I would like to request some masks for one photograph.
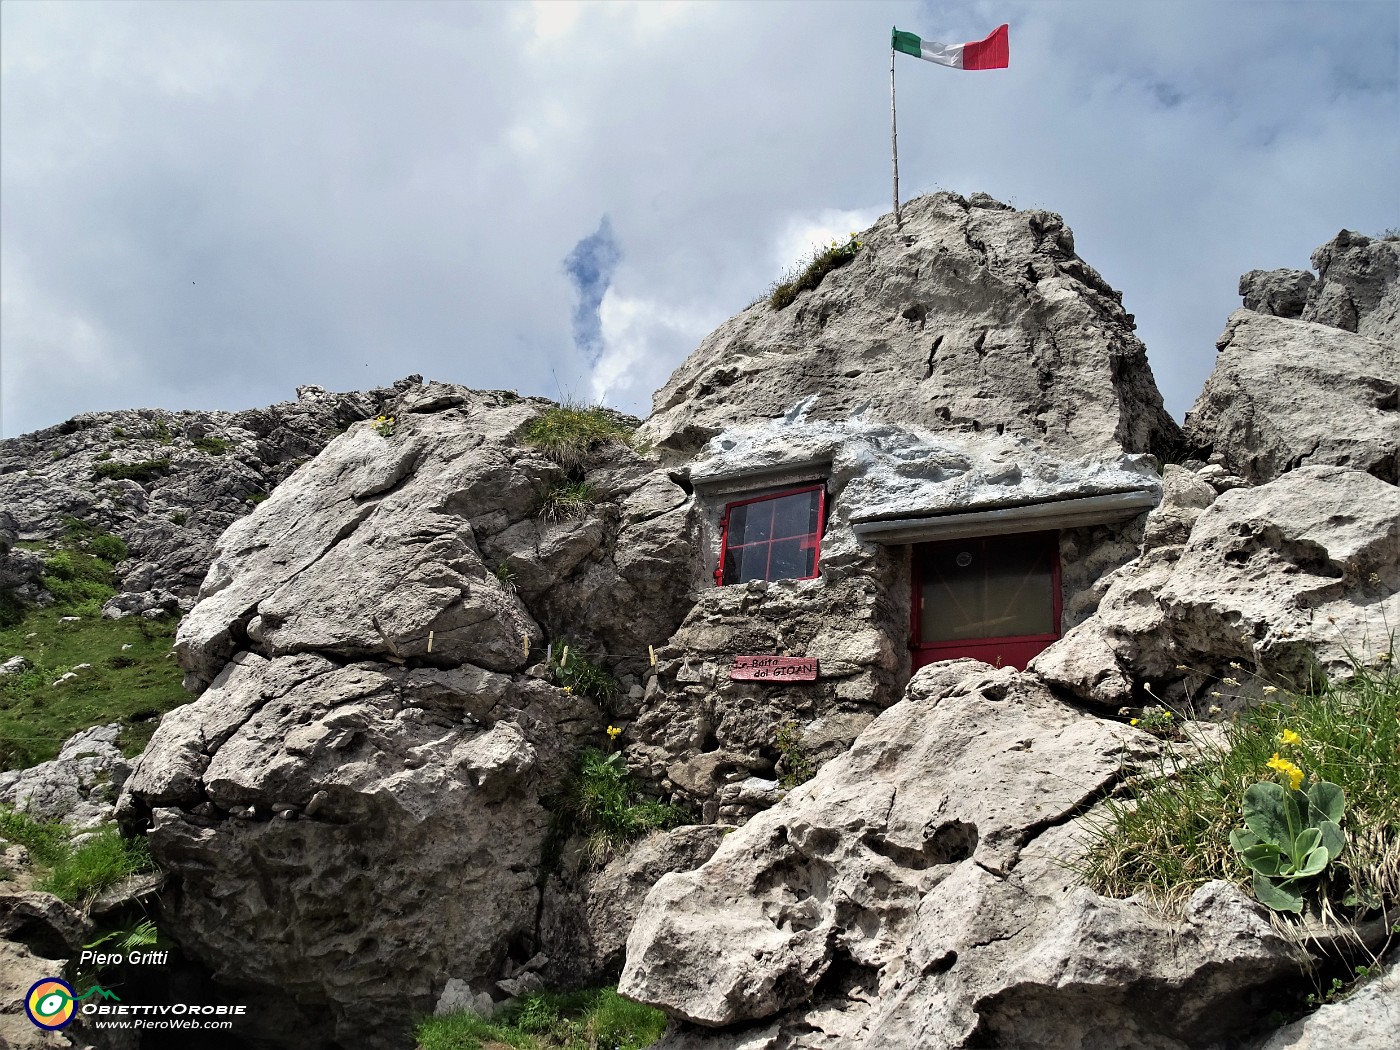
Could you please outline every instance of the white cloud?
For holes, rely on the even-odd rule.
[[[590,378],[591,398],[642,416],[649,412],[652,392],[664,383],[673,369],[722,320],[724,316],[639,298],[630,298],[611,288],[604,296],[599,312],[602,327],[603,353]]]
[[[1003,19],[1012,22],[1010,70],[965,74],[908,59],[899,66],[901,189],[905,197],[941,186],[1059,210],[1075,231],[1080,253],[1126,294],[1171,407],[1180,415],[1208,372],[1243,270],[1306,264],[1307,252],[1344,226],[1370,232],[1400,224],[1394,201],[1397,25],[1393,3],[950,3],[933,10],[903,1],[854,4],[82,4],[55,2],[0,6],[0,221],[7,250],[26,260],[27,306],[0,316],[7,435],[96,406],[243,407],[288,397],[300,381],[356,389],[415,372],[447,380],[555,394],[555,380],[615,396],[635,411],[713,325],[749,302],[813,246],[864,228],[889,200],[888,29],[892,23],[941,40],[978,39]],[[561,262],[608,215],[624,260],[604,301],[604,356],[594,374],[570,338],[573,290]],[[118,379],[56,375],[44,366],[55,338],[95,339],[121,367]]]

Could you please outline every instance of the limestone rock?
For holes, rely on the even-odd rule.
[[[1252,270],[1240,277],[1238,293],[1243,299],[1245,309],[1263,314],[1288,318],[1297,318],[1301,316],[1307,303],[1308,294],[1315,281],[1314,275],[1307,271],[1288,269],[1268,270]]]
[[[1400,343],[1400,237],[1371,238],[1351,231],[1344,230],[1313,253],[1311,261],[1320,278],[1311,289],[1301,319],[1346,330],[1394,347]]]
[[[1072,235],[1059,216],[1042,210],[1016,211],[987,197],[937,193],[905,204],[901,231],[888,214],[862,235],[864,246],[850,263],[828,274],[819,287],[777,312],[764,299],[722,325],[676,370],[654,399],[654,410],[641,433],[670,455],[690,452],[733,424],[780,417],[793,405],[814,395],[813,420],[845,420],[860,412],[877,422],[914,424],[934,431],[991,431],[1032,438],[1057,451],[1075,454],[1164,451],[1175,445],[1180,432],[1165,410],[1120,295],[1074,252]]]
[[[422,376],[411,376],[389,387],[362,393],[329,393],[318,387],[299,387],[297,400],[243,412],[134,410],[85,413],[53,427],[0,442],[0,504],[7,508],[14,539],[53,539],[63,534],[69,517],[122,537],[131,554],[118,568],[124,591],[143,592],[157,588],[184,597],[194,593],[207,570],[217,537],[349,424],[373,416],[404,391],[418,387]],[[0,543],[0,590],[16,591],[31,603],[39,597],[43,557]],[[101,471],[118,464],[147,465],[139,480],[102,476]]]
[[[398,409],[396,433],[387,439],[367,424],[352,428],[222,536],[196,606],[183,622],[175,645],[194,689],[210,681],[235,651],[246,645],[269,657],[310,651],[450,666],[464,661],[499,671],[517,671],[536,661],[548,634],[598,651],[643,654],[682,617],[689,600],[675,563],[689,557],[689,510],[682,490],[621,449],[598,487],[605,499],[586,519],[551,522],[537,514],[539,494],[562,478],[561,468],[520,445],[520,431],[549,403],[450,388],[450,393],[412,395],[432,411]],[[621,521],[617,502],[650,485],[674,488],[681,498],[654,513],[639,506],[632,522]]]
[[[1036,658],[1030,668],[1041,678],[1109,708],[1132,701],[1133,682],[1150,681],[1158,698],[1193,703],[1200,710],[1256,695],[1263,684],[1307,685],[1315,663],[1329,674],[1349,674],[1353,658],[1367,665],[1389,650],[1391,626],[1400,621],[1400,490],[1367,474],[1335,467],[1302,467],[1260,487],[1226,492],[1198,514],[1184,545],[1158,547],[1117,572],[1097,612]]]
[[[91,927],[80,913],[48,893],[7,889],[0,893],[0,1003],[0,1045],[15,1050],[51,1050],[82,1046],[70,1038],[72,1031],[46,1032],[35,1027],[28,1019],[21,1004],[27,992],[37,981],[61,973],[66,962],[91,934]]]
[[[1389,1050],[1400,1043],[1400,972],[1390,967],[1378,978],[1368,982],[1343,1001],[1322,1006],[1314,1013],[1278,1030],[1257,1046],[1256,1050],[1329,1050],[1344,1046],[1351,1050]]]
[[[1177,924],[1156,918],[1133,903],[1097,898],[1062,865],[1076,843],[1078,815],[1156,745],[1142,733],[1067,709],[1030,676],[965,661],[924,669],[911,682],[907,698],[878,717],[846,754],[827,764],[817,777],[727,837],[712,859],[693,872],[664,876],[649,896],[630,936],[620,991],[706,1028],[745,1025],[738,1033],[673,1026],[661,1048],[936,1048],[984,1045],[1180,1049],[1248,1031],[1257,1020],[1248,994],[1297,965],[1296,951],[1271,928],[1263,910],[1223,883],[1202,888]]]
[[[0,772],[0,802],[40,820],[62,820],[76,831],[92,830],[111,818],[117,795],[132,769],[116,742],[122,727],[119,722],[80,731],[65,742],[56,758],[29,768]]]
[[[694,870],[710,858],[730,829],[713,824],[681,827],[647,835],[600,869],[588,870],[582,852],[571,857],[572,870],[564,882],[553,879],[544,894],[541,919],[541,939],[559,962],[545,972],[554,986],[565,986],[614,980],[622,966],[628,933],[649,891],[664,874]]]
[[[181,892],[166,899],[162,928],[222,980],[248,990],[248,1002],[281,998],[301,1011],[300,1029],[261,1035],[307,1047],[329,1044],[396,1048],[413,1016],[432,1011],[450,974],[488,995],[520,944],[533,941],[538,897],[536,874],[550,818],[539,799],[554,789],[580,739],[601,729],[566,693],[530,678],[511,679],[477,668],[413,669],[366,661],[342,667],[313,653],[267,659],[246,652],[235,659],[198,700],[167,715],[126,786],[119,813],[129,830],[144,830],[159,865],[181,879]]]
[[[1301,320],[1291,320],[1240,310],[1232,315],[1221,338],[1217,365],[1187,417],[1186,432],[1192,445],[1222,454],[1225,467],[1259,484],[1299,466],[1331,464],[1366,471],[1395,485],[1400,478],[1400,339],[1376,340]]]

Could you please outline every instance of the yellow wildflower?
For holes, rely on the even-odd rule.
[[[1293,763],[1280,757],[1277,751],[1270,760],[1266,763],[1268,767],[1288,777],[1290,788],[1295,791],[1299,789],[1304,775],[1301,769]]]
[[[1279,739],[1283,745],[1288,746],[1301,744],[1302,740],[1301,736],[1291,729],[1284,728]]]
[[[1130,721],[1130,725],[1135,726],[1139,725],[1140,720],[1137,718],[1132,718]]]
[[[608,735],[611,739],[614,739],[623,732],[621,728],[609,725],[606,731]]]
[[[563,691],[566,693],[572,694],[572,686],[567,686],[567,685],[563,687]]]

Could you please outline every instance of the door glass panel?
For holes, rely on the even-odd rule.
[[[920,591],[920,642],[962,641],[983,638],[1054,634],[1054,534],[1039,534],[984,538],[925,545],[919,549]]]

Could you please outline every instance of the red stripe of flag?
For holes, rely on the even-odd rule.
[[[1009,24],[1002,24],[982,41],[965,43],[963,47],[963,60],[962,69],[967,70],[978,70],[1008,68],[1009,64]]]

